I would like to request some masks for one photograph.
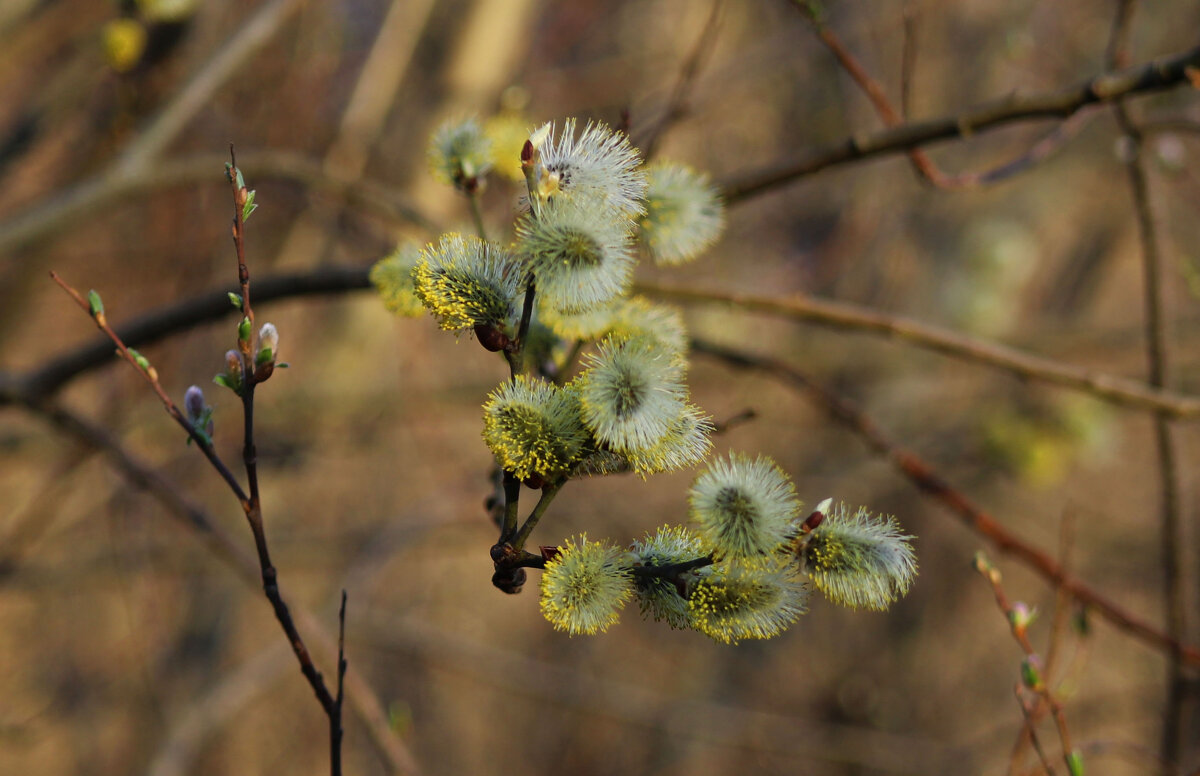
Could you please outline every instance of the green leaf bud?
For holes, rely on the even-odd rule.
[[[243,299],[240,294],[229,292],[228,297],[231,304],[234,308],[240,310],[243,305]]]
[[[249,190],[246,195],[245,201],[242,207],[242,219],[243,223],[248,220],[251,214],[256,210],[258,206],[255,202],[256,190]]]
[[[225,353],[226,371],[214,377],[214,382],[230,389],[236,394],[240,395],[242,390],[244,369],[241,356],[237,350],[230,350]]]
[[[1028,605],[1019,601],[1014,603],[1008,615],[1009,621],[1013,628],[1023,631],[1036,619],[1036,609],[1031,609]]]
[[[1083,776],[1084,770],[1083,753],[1077,749],[1065,755],[1065,760],[1070,776]]]
[[[247,343],[250,341],[252,324],[249,317],[243,317],[238,326],[237,335],[239,342]]]
[[[103,302],[98,292],[94,290],[90,290],[87,297],[89,305],[90,313],[94,318],[101,319],[105,313]]]
[[[1032,690],[1036,691],[1041,689],[1043,685],[1041,674],[1040,662],[1036,656],[1028,656],[1022,660],[1021,667],[1021,678],[1023,685]]]
[[[278,350],[278,333],[276,327],[271,323],[266,323],[260,328],[259,337],[259,349],[256,355],[255,360],[256,366],[274,362],[276,358]]]

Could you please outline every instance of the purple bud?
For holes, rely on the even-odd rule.
[[[186,390],[184,401],[185,409],[189,420],[194,424],[200,419],[206,408],[206,404],[202,389],[199,386],[193,385]]]

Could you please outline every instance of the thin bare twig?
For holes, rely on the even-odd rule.
[[[108,207],[127,204],[130,198],[171,187],[212,182],[212,169],[220,166],[228,156],[204,153],[191,155],[154,164],[123,176],[102,174],[60,191],[53,197],[32,205],[0,223],[0,255],[26,248],[45,238],[60,234],[89,216]],[[429,231],[437,231],[437,227],[392,188],[379,182],[349,177],[336,170],[328,170],[319,162],[293,152],[261,149],[247,154],[243,149],[243,156],[248,158],[242,170],[259,181],[271,180],[293,182],[313,192],[336,199],[364,212],[392,222],[413,224]]]
[[[705,57],[711,54],[724,0],[713,0],[710,13],[701,33],[689,54],[685,59],[676,82],[668,99],[662,115],[644,139],[636,145],[642,150],[644,159],[650,160],[655,155],[658,145],[667,129],[686,115],[688,102],[692,89]]]
[[[1079,131],[1089,114],[1082,112],[1070,117],[1016,158],[986,171],[951,175],[944,173],[921,148],[912,148],[907,152],[914,168],[920,177],[936,187],[950,190],[976,188],[1003,180],[1030,169],[1051,156]],[[894,109],[883,88],[832,31],[819,19],[811,5],[803,0],[793,0],[794,6],[800,10],[818,37],[832,53],[846,72],[867,96],[879,116],[889,128],[904,123],[904,117]],[[907,113],[908,95],[907,91],[914,53],[910,41],[909,16],[905,14],[905,41],[902,84],[902,112]]]
[[[897,446],[868,418],[848,402],[820,387],[805,375],[781,360],[748,353],[700,340],[692,340],[692,351],[741,368],[749,368],[769,374],[802,391],[829,417],[858,435],[872,451],[890,461],[901,474],[921,490],[941,502],[965,525],[989,541],[998,551],[1013,556],[1045,579],[1067,591],[1079,602],[1089,606],[1118,629],[1159,650],[1179,653],[1188,665],[1200,666],[1200,648],[1180,642],[1128,611],[1084,582],[1069,575],[1051,556],[1011,532],[1001,523],[944,480],[931,466],[915,454]]]
[[[1171,361],[1162,252],[1159,243],[1150,193],[1148,172],[1143,157],[1145,137],[1122,99],[1114,102],[1113,109],[1118,125],[1130,143],[1130,151],[1126,166],[1140,244],[1143,278],[1144,328],[1149,384],[1165,390],[1171,383]],[[1179,474],[1181,454],[1176,445],[1170,416],[1156,411],[1153,422],[1160,491],[1160,550],[1163,569],[1162,593],[1166,611],[1166,630],[1178,643],[1188,637],[1187,560]],[[1165,762],[1178,762],[1183,752],[1183,722],[1189,693],[1181,656],[1176,651],[1169,654],[1167,670],[1167,696],[1160,753]],[[1114,69],[1129,61],[1132,20],[1137,5],[1135,0],[1119,0],[1105,55],[1107,68]]]
[[[1049,688],[1049,676],[1043,676],[1043,667],[1038,665],[1041,660],[1028,637],[1027,628],[1028,617],[1021,614],[1009,600],[1002,586],[1000,572],[980,553],[975,560],[975,568],[991,585],[996,602],[1009,624],[1011,633],[1026,655],[1027,671],[1024,685],[1048,706],[1053,717],[1070,773],[1075,771],[1071,766],[1071,758],[1081,757],[1073,747],[1062,704]],[[1022,699],[1021,704],[1029,734],[1036,746],[1036,732],[1034,728],[1039,715],[1037,705],[1029,706]],[[1037,745],[1038,753],[1048,770],[1052,771],[1041,747]],[[1017,686],[1018,699],[1021,699],[1021,685]]]
[[[91,304],[76,290],[64,281],[57,273],[52,271],[50,276],[93,320],[97,327],[116,345],[117,355],[129,363],[148,383],[168,413],[197,446],[244,506],[248,498],[241,485],[231,471],[220,458],[210,440],[197,429],[183,414],[161,386],[155,369],[146,362],[140,364],[137,357],[108,324],[103,310],[93,310]]]
[[[947,139],[960,138],[1008,124],[1034,119],[1067,118],[1086,106],[1112,102],[1118,98],[1150,93],[1190,83],[1189,73],[1200,66],[1200,46],[1186,51],[1163,57],[1135,67],[1100,74],[1080,83],[1054,91],[1023,96],[1015,94],[978,105],[957,114],[924,121],[910,121],[878,132],[855,134],[834,144],[811,151],[797,158],[782,159],[758,169],[744,172],[725,180],[720,186],[726,202],[732,204],[773,190],[830,167],[908,150]]]
[[[249,197],[231,145],[231,159],[227,173],[233,196],[232,238],[235,245],[243,322],[250,327],[245,336],[238,336],[239,357],[242,361],[242,376],[237,391],[243,405],[243,463],[248,481],[249,497],[242,504],[254,540],[260,566],[263,590],[301,666],[301,670],[330,721],[330,762],[332,775],[340,774],[341,752],[340,706],[325,684],[323,676],[317,669],[279,589],[277,571],[271,559],[265,529],[257,471],[257,457],[254,433],[254,400],[257,383],[270,377],[270,370],[260,375],[252,344],[254,317],[250,295],[250,277],[245,256],[244,218]],[[339,682],[342,675],[339,663]]]
[[[887,336],[927,350],[1003,370],[1021,377],[1076,390],[1117,405],[1160,411],[1178,418],[1200,418],[1200,397],[1187,396],[1148,386],[1125,378],[1081,368],[1016,349],[852,304],[797,296],[784,298],[666,286],[642,282],[635,285],[635,292],[650,296],[683,302],[715,303],[835,328]]]
[[[166,512],[199,537],[213,554],[232,568],[239,578],[255,587],[261,585],[261,574],[257,562],[201,507],[185,498],[178,484],[168,480],[153,468],[130,453],[106,430],[79,415],[56,404],[31,397],[21,403],[35,414],[44,418],[60,431],[101,452],[133,488],[148,492],[166,507]],[[365,726],[372,742],[398,773],[418,773],[420,769],[405,744],[391,727],[383,706],[371,686],[352,668],[345,676],[350,703]],[[295,616],[313,637],[314,645],[331,658],[337,653],[333,641],[323,632],[320,620],[302,607],[296,607]]]

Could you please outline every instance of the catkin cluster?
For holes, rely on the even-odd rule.
[[[376,265],[370,275],[389,310],[401,315],[432,314],[442,329],[473,335],[487,350],[504,352],[513,375],[491,392],[483,406],[483,437],[506,481],[500,539],[491,554],[510,592],[518,590],[525,573],[513,567],[542,566],[540,608],[553,627],[573,634],[602,632],[615,623],[625,602],[636,598],[643,614],[677,628],[692,628],[725,643],[777,635],[804,613],[810,586],[848,606],[882,609],[909,589],[917,565],[907,536],[892,522],[827,504],[805,518],[788,477],[770,459],[735,455],[712,462],[690,490],[690,525],[661,527],[625,549],[580,535],[537,557],[523,547],[557,491],[572,478],[633,472],[641,476],[700,465],[710,455],[713,423],[688,395],[687,329],[678,310],[629,294],[639,254],[665,266],[691,261],[720,236],[724,218],[722,202],[706,176],[682,165],[662,162],[646,166],[626,135],[597,123],[543,124],[513,148],[510,116],[500,129],[473,119],[448,123],[435,132],[428,153],[433,174],[466,194],[476,215],[476,234],[448,233],[422,247],[406,243]],[[487,240],[478,200],[489,170],[512,170],[516,159],[525,184],[510,240]],[[539,503],[519,529],[516,524],[520,483],[542,491]]]

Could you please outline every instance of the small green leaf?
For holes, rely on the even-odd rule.
[[[221,373],[214,376],[213,381],[216,384],[230,389],[236,391],[236,390],[224,373]]]
[[[229,162],[226,162],[224,166],[226,177],[231,183],[233,179],[232,174],[233,165]]]
[[[193,430],[196,436],[206,445],[211,446],[212,442],[211,437],[199,426],[195,426]],[[189,447],[194,439],[190,436],[186,439],[186,443]]]
[[[245,204],[243,205],[242,218],[243,222],[247,221],[250,216],[258,207],[255,203],[255,191],[252,190],[248,192]]]
[[[1030,689],[1037,690],[1042,686],[1042,681],[1040,671],[1033,658],[1028,657],[1021,662],[1021,676],[1023,684]]]
[[[280,362],[275,364],[275,369],[284,369],[289,368],[290,364],[287,362]]]
[[[88,300],[91,314],[93,317],[104,314],[104,306],[100,295],[94,290],[90,290],[88,294]]]
[[[247,317],[244,316],[238,327],[238,340],[242,342],[248,342],[251,334],[251,320]]]
[[[233,307],[240,310],[242,308],[243,300],[240,294],[229,292],[228,297],[230,302]]]
[[[239,190],[245,188],[245,184],[244,179],[242,173],[240,169],[234,168],[236,175],[236,185]]]
[[[145,371],[149,370],[151,365],[147,358],[138,351],[132,348],[127,348],[128,352],[138,366]]]
[[[255,360],[256,366],[260,366],[272,361],[274,356],[272,350],[268,347],[264,347],[259,350]]]
[[[1091,629],[1090,620],[1088,616],[1088,608],[1082,607],[1073,613],[1071,620],[1072,629],[1081,637],[1086,637],[1090,635]]]
[[[1083,776],[1084,770],[1082,751],[1074,750],[1065,756],[1065,761],[1071,776]]]

